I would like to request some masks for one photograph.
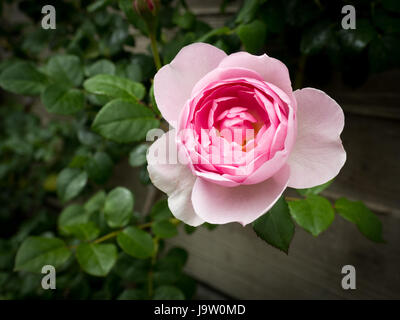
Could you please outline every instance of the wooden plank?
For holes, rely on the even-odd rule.
[[[182,232],[178,237],[169,240],[169,244],[185,247],[190,253],[187,272],[231,296],[242,299],[400,299],[400,248],[397,244],[400,240],[400,220],[387,215],[382,217],[385,237],[390,241],[386,244],[375,244],[364,238],[353,225],[336,216],[333,226],[316,239],[298,227],[288,256],[269,246],[257,237],[250,227],[244,228],[238,224],[222,225],[212,232],[200,227],[193,235],[186,235]],[[341,267],[348,264],[354,265],[356,269],[357,290],[342,290],[341,285]]]

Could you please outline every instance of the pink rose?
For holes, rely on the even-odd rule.
[[[242,51],[228,56],[218,48],[202,43],[195,43],[182,49],[171,63],[159,70],[154,79],[154,92],[157,104],[163,116],[173,128],[151,145],[147,158],[149,175],[154,185],[168,194],[168,204],[175,217],[190,225],[197,226],[204,222],[219,224],[238,222],[244,225],[252,222],[271,208],[287,187],[308,188],[325,183],[337,175],[345,162],[346,156],[340,138],[344,123],[344,115],[338,104],[322,91],[311,88],[292,91],[288,70],[282,62],[266,55],[255,56]]]

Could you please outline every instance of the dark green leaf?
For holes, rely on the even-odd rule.
[[[71,168],[64,168],[60,173],[57,178],[57,192],[59,196],[62,201],[68,201],[78,195],[85,186],[87,182],[87,173],[79,169]]]
[[[179,27],[186,30],[192,28],[194,23],[195,23],[196,18],[194,14],[189,11],[185,11],[181,16],[177,10],[176,10],[173,18],[173,22]]]
[[[356,29],[346,29],[348,30],[343,29],[339,31],[339,37],[343,46],[343,48],[349,52],[359,52],[363,50],[376,35],[376,32],[368,20],[364,19],[358,19],[356,25]]]
[[[166,286],[161,286],[155,289],[153,300],[183,300],[185,299],[184,295],[181,290],[173,286],[172,286],[164,285]]]
[[[58,228],[60,229],[61,233],[65,235],[70,235],[71,233],[69,231],[68,227],[75,225],[87,223],[89,218],[89,216],[85,211],[83,207],[83,206],[76,204],[72,204],[68,206],[67,206],[61,213],[58,219]]]
[[[189,276],[185,274],[181,274],[178,279],[175,285],[183,292],[187,300],[188,299],[193,299],[194,296],[196,292],[196,287],[197,285],[196,280]]]
[[[255,16],[262,1],[258,0],[248,0],[243,2],[243,5],[238,13],[238,14],[235,21],[237,24],[247,23],[253,20],[254,16]]]
[[[14,269],[18,271],[27,271],[39,273],[44,265],[51,265],[57,268],[66,262],[70,255],[70,250],[68,249],[63,241],[57,238],[35,237],[28,237],[21,245],[16,256]]]
[[[34,68],[31,64],[27,62],[23,62],[19,61],[19,62],[14,63],[8,67],[6,67],[0,75],[0,86],[5,90],[10,91],[17,94],[30,95],[37,95],[41,93],[44,89],[48,83],[46,75],[40,72]]]
[[[300,49],[302,54],[307,55],[313,55],[320,52],[324,48],[331,42],[334,35],[332,26],[326,23],[322,23],[316,25],[307,31],[303,33],[300,45]]]
[[[91,78],[87,79],[84,83],[84,88],[89,92],[94,94],[105,95],[114,98],[130,99],[135,101],[143,99],[146,93],[145,88],[142,84],[123,78],[109,74],[98,74]]]
[[[88,241],[96,239],[99,236],[100,232],[99,228],[98,228],[94,222],[90,221],[89,221],[85,223],[74,224],[69,226],[67,226],[64,228],[69,234],[74,236],[79,239],[84,241]]]
[[[150,213],[151,218],[155,221],[159,221],[167,219],[173,218],[173,216],[168,206],[168,204],[167,199],[161,199],[154,204]]]
[[[144,300],[146,297],[145,293],[142,291],[138,289],[126,289],[119,295],[117,299],[120,300]]]
[[[144,259],[152,256],[154,250],[154,246],[153,241],[150,234],[138,228],[132,226],[125,228],[122,232],[117,235],[117,241],[122,250],[128,254],[132,256],[137,258]]]
[[[116,187],[107,195],[104,207],[104,213],[108,224],[111,228],[115,228],[122,227],[128,224],[133,214],[134,197],[130,190],[123,187]]]
[[[103,184],[108,180],[112,173],[113,167],[113,161],[107,153],[99,151],[91,158],[87,164],[86,170],[87,170],[90,179],[99,184]]]
[[[170,238],[176,236],[178,233],[176,225],[169,220],[161,220],[153,223],[152,228],[153,233],[160,238]]]
[[[109,0],[98,0],[94,2],[87,6],[87,11],[91,13],[92,12],[94,12],[103,8],[108,4]]]
[[[296,190],[300,195],[305,196],[312,195],[316,195],[318,194],[330,186],[334,180],[331,180],[325,183],[311,188],[303,189],[296,189]]]
[[[95,62],[89,66],[85,68],[85,75],[88,77],[92,77],[99,74],[107,74],[114,75],[116,71],[116,67],[115,67],[114,63],[109,60],[103,59],[102,59]]]
[[[153,117],[154,115],[151,110],[137,103],[121,99],[117,99],[111,101],[103,107],[97,115],[92,126],[94,130],[106,138],[119,143],[127,143],[140,140],[144,138],[149,130],[158,127],[159,121]]]
[[[58,114],[63,115],[70,115],[75,113],[80,110],[84,108],[85,98],[83,92],[77,89],[68,88],[63,85],[57,84],[52,84],[47,87],[41,94],[41,98],[44,105],[49,112]]]
[[[197,228],[186,224],[184,226],[185,231],[187,234],[191,234],[195,232]]]
[[[78,86],[82,83],[83,79],[83,69],[79,57],[72,55],[58,55],[50,58],[47,64],[46,69],[47,74],[53,79],[61,84],[72,86]]]
[[[273,207],[265,214],[256,220],[253,224],[253,228],[257,235],[262,239],[271,245],[287,253],[292,239],[294,234],[295,227],[291,218],[288,206],[283,197],[281,197]]]
[[[395,12],[400,13],[400,4],[398,0],[382,0],[382,3],[383,7],[389,11],[391,11]]]
[[[93,195],[84,205],[84,210],[90,214],[100,211],[103,207],[106,199],[106,195],[104,191],[102,190]]]
[[[86,243],[78,246],[76,253],[77,260],[84,271],[91,275],[96,276],[106,276],[110,271],[114,265],[117,259],[117,247],[113,244],[90,244]]]
[[[144,165],[146,162],[146,154],[149,147],[148,144],[144,143],[138,145],[130,152],[129,157],[129,162],[132,167],[138,167]]]
[[[172,247],[164,257],[159,260],[158,265],[158,269],[169,270],[176,270],[181,271],[185,265],[188,259],[188,253],[185,249],[178,247]]]
[[[266,27],[265,23],[260,20],[255,20],[250,23],[245,25],[240,25],[237,30],[237,33],[244,46],[245,50],[251,53],[256,53],[260,51],[263,47],[265,42],[266,32]]]
[[[339,198],[335,203],[335,207],[337,211],[342,217],[351,222],[355,223],[362,234],[372,241],[377,242],[384,242],[382,235],[382,226],[381,222],[375,214],[366,207],[364,203],[358,201],[356,202],[343,198]]]
[[[334,211],[330,202],[326,199],[320,196],[314,195],[309,195],[306,199],[302,200],[291,201],[288,203],[291,215],[298,224],[313,235],[315,236],[319,235],[322,231],[326,230],[333,221],[334,219]]]

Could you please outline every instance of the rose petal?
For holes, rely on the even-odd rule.
[[[285,92],[289,97],[291,101],[295,103],[293,95],[289,72],[285,64],[280,61],[265,54],[258,56],[250,54],[246,52],[238,52],[225,57],[220,63],[218,67],[223,68],[229,68],[233,67],[240,68],[246,68],[254,71],[261,75],[265,81],[273,84]],[[296,108],[295,104],[292,106]]]
[[[157,105],[164,118],[172,125],[176,126],[179,115],[186,101],[190,96],[193,87],[202,77],[215,68],[226,55],[223,51],[211,45],[204,43],[195,43],[182,48],[170,64],[166,65],[159,70],[155,76],[154,81],[154,93]]]
[[[195,182],[196,178],[188,167],[180,163],[171,163],[170,153],[177,149],[175,142],[175,130],[171,130],[163,135],[150,146],[147,156],[148,165],[147,167],[151,181],[156,187],[164,192],[168,194],[168,204],[171,211],[176,218],[192,226],[197,226],[205,222],[196,215],[192,205],[191,196],[193,186]]]
[[[346,154],[341,142],[340,135],[344,126],[344,115],[342,110],[338,104],[324,92],[313,88],[305,88],[294,92],[298,107],[297,113],[298,121],[298,129],[296,141],[288,160],[291,170],[291,174],[288,186],[295,188],[310,188],[324,183],[335,177],[339,172],[346,160]]]
[[[243,185],[236,187],[227,188],[207,181],[201,178],[197,179],[194,185],[192,193],[192,201],[195,212],[206,222],[217,224],[222,224],[232,222],[240,222],[243,226],[255,220],[269,210],[278,199],[286,188],[290,173],[290,169],[286,164],[282,169],[269,179],[258,184],[250,185]]]

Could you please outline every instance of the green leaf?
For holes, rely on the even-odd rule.
[[[126,289],[119,295],[117,299],[120,300],[143,300],[147,297],[146,296],[143,291],[142,291],[138,289]]]
[[[397,36],[387,34],[382,36],[377,37],[372,41],[368,47],[368,58],[371,72],[379,72],[387,70],[394,67],[400,66],[400,44]]]
[[[357,201],[358,202],[351,201],[345,198],[339,198],[335,203],[335,207],[338,213],[345,219],[356,224],[361,233],[366,237],[372,241],[380,243],[384,241],[382,237],[382,226],[381,222],[375,214],[366,207],[364,203]]]
[[[351,53],[354,52],[358,53],[364,49],[376,35],[376,31],[367,19],[358,19],[356,25],[356,29],[346,29],[348,30],[343,29],[339,31],[339,38],[344,49]]]
[[[100,232],[100,230],[93,221],[89,221],[85,223],[76,224],[65,227],[65,230],[70,234],[81,240],[86,241],[90,241],[95,239],[99,236]]]
[[[115,99],[106,104],[99,112],[94,120],[92,127],[93,129],[104,137],[118,143],[127,143],[141,140],[145,138],[148,131],[159,126],[159,121],[154,118],[153,112],[149,109],[137,103],[121,99]]]
[[[109,1],[110,0],[98,0],[94,2],[87,6],[87,11],[90,13],[94,12],[103,8],[107,6]]]
[[[119,98],[137,101],[143,99],[145,95],[146,91],[144,86],[140,83],[131,81],[131,80],[108,74],[98,74],[91,78],[87,79],[84,83],[84,88],[89,92],[95,94],[104,95],[108,96],[112,98]]]
[[[301,40],[300,46],[300,50],[302,54],[307,55],[313,55],[318,53],[329,44],[332,40],[334,36],[333,27],[327,23],[320,23],[303,33]]]
[[[71,115],[84,108],[85,98],[83,92],[77,89],[72,88],[68,88],[63,85],[57,84],[52,84],[47,87],[41,94],[41,99],[44,105],[49,112],[62,115]]]
[[[255,20],[250,23],[245,25],[240,25],[237,29],[237,33],[240,39],[244,46],[245,50],[251,53],[256,53],[260,51],[263,47],[265,43],[266,33],[266,27],[265,23],[260,20]]]
[[[187,224],[185,224],[184,227],[185,231],[187,234],[191,234],[195,232],[197,228],[193,226],[191,226]]]
[[[49,82],[46,75],[40,72],[28,62],[23,62],[19,61],[5,68],[0,75],[0,86],[5,90],[10,91],[17,94],[30,95],[37,95],[41,93]]]
[[[69,231],[68,227],[79,224],[82,224],[88,222],[89,216],[85,211],[83,207],[83,206],[76,204],[72,204],[68,206],[61,212],[61,213],[58,219],[58,226],[62,234],[66,235],[70,235],[71,233]]]
[[[383,7],[389,11],[400,13],[400,4],[398,0],[382,0],[382,3]]]
[[[86,202],[84,206],[84,210],[90,214],[100,211],[103,207],[106,199],[106,193],[102,190],[100,191],[99,191],[94,195]]]
[[[154,246],[152,238],[150,234],[136,227],[129,226],[119,233],[117,237],[117,241],[122,250],[128,254],[136,258],[144,259],[152,256],[154,250]]]
[[[82,240],[86,240],[86,241],[95,239],[99,234],[100,231],[97,227],[93,222],[89,221],[89,213],[85,211],[84,207],[80,205],[76,204],[72,204],[64,209],[60,215],[58,219],[58,227],[61,234],[68,236],[74,236]]]
[[[258,236],[269,244],[287,253],[292,239],[294,234],[295,227],[290,215],[289,209],[287,203],[282,196],[273,207],[265,214],[256,220],[253,224],[253,228]]]
[[[62,201],[68,201],[77,196],[82,190],[85,186],[87,182],[87,173],[79,169],[71,168],[64,168],[60,173],[57,178],[57,191],[58,195]]]
[[[322,231],[326,230],[333,221],[334,219],[334,211],[330,202],[326,199],[320,196],[314,195],[309,195],[306,199],[302,200],[291,201],[288,203],[291,215],[298,224],[313,235],[315,236],[319,235]]]
[[[172,247],[164,257],[159,260],[157,265],[158,269],[169,270],[174,270],[181,271],[185,265],[188,259],[188,253],[185,249],[178,247]]]
[[[312,195],[316,195],[318,194],[330,186],[334,180],[333,179],[325,183],[311,188],[303,189],[296,189],[296,190],[300,195],[305,196]]]
[[[179,27],[185,30],[190,29],[191,29],[196,20],[196,18],[194,14],[189,11],[186,11],[181,15],[177,9],[173,17],[173,22]]]
[[[173,216],[168,206],[168,204],[167,199],[162,199],[158,201],[153,205],[153,206],[150,213],[150,217],[155,221],[159,221],[167,219],[173,218]]]
[[[90,179],[99,184],[103,184],[108,180],[112,173],[113,167],[113,161],[107,153],[99,151],[95,153],[95,155],[91,158],[87,164],[86,169],[88,173]]]
[[[85,70],[85,75],[88,77],[92,77],[99,74],[107,74],[114,75],[116,71],[116,67],[115,67],[114,63],[109,60],[105,59],[101,59],[86,67]]]
[[[89,274],[95,276],[106,276],[110,271],[114,265],[117,259],[117,247],[113,244],[91,244],[85,243],[78,246],[76,252],[76,257],[82,269]]]
[[[144,143],[143,143],[136,146],[135,147],[130,153],[129,156],[129,164],[133,167],[139,167],[145,164],[146,162],[146,154],[149,147],[148,144]]]
[[[184,300],[185,298],[183,292],[179,289],[173,286],[165,285],[166,286],[161,286],[155,289],[153,300]]]
[[[170,238],[176,236],[178,233],[176,225],[169,220],[161,220],[153,223],[152,228],[153,233],[160,238]]]
[[[382,10],[377,9],[374,14],[373,17],[373,21],[376,27],[377,27],[381,30],[386,34],[399,34],[400,32],[400,19],[394,17],[384,10],[380,9]]]
[[[134,197],[130,190],[123,187],[116,187],[107,195],[104,208],[105,218],[106,216],[107,223],[111,228],[115,228],[122,227],[128,224],[133,214]]]
[[[82,83],[84,75],[83,74],[83,69],[79,57],[72,55],[58,55],[50,58],[46,66],[46,71],[49,76],[57,82],[70,86],[78,86]]]
[[[70,256],[70,251],[61,239],[55,238],[38,237],[34,236],[35,237],[29,237],[23,242],[18,250],[15,261],[15,265],[14,269],[17,271],[27,271],[40,273],[43,266],[46,265],[51,265],[56,268],[65,263]]]
[[[248,0],[243,2],[243,5],[238,13],[238,14],[235,21],[237,24],[243,23],[247,23],[253,20],[254,16],[255,16],[262,1],[258,0]]]

